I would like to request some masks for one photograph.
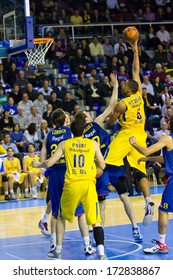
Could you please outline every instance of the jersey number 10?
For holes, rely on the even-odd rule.
[[[74,154],[73,163],[74,168],[79,167],[79,168],[83,168],[85,163],[85,158],[83,154],[78,155]]]

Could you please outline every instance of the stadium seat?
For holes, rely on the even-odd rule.
[[[60,70],[60,73],[66,74],[70,74],[71,72],[71,68],[69,64],[61,64],[60,67],[59,72]]]
[[[77,85],[77,82],[78,74],[69,74],[69,79],[68,80],[69,84]]]

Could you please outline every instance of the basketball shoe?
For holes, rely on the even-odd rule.
[[[145,215],[143,221],[143,225],[146,226],[150,225],[153,219],[155,205],[154,202],[150,202],[146,204],[145,209]]]
[[[133,227],[132,229],[133,237],[136,242],[139,241],[137,242],[142,241],[143,241],[143,237],[140,232],[140,228],[137,226],[138,227]]]
[[[143,249],[143,252],[146,254],[159,254],[157,253],[161,254],[164,254],[168,252],[168,248],[166,244],[162,243],[161,242],[154,239],[153,238],[152,243],[154,243],[156,244],[152,247]]]
[[[84,249],[85,255],[91,255],[96,253],[96,249],[94,248],[90,245],[89,246],[85,246]]]
[[[48,224],[45,222],[44,224],[40,219],[38,226],[41,230],[41,233],[46,236],[50,236],[51,234],[48,229]]]

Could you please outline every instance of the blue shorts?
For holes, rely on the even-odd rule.
[[[159,207],[159,211],[160,210],[164,212],[173,212],[173,175],[170,175],[167,181],[166,182],[164,191],[163,191],[161,203]]]
[[[52,205],[52,216],[57,216],[60,206],[60,201],[64,185],[64,178],[66,170],[66,168],[62,168],[61,170],[49,170],[48,173],[49,177],[48,186],[50,194],[50,197]]]
[[[75,216],[82,216],[80,215],[84,214],[84,210],[82,206],[82,203],[80,203],[78,207],[77,207],[75,212]]]
[[[97,179],[96,184],[96,188],[98,196],[106,196],[110,193],[108,191],[109,179],[109,175],[107,170],[105,170],[101,176]]]
[[[108,171],[109,180],[112,185],[112,186],[116,187],[117,182],[120,176],[121,177],[126,177],[126,173],[124,167],[125,166],[116,166],[108,164],[106,166],[107,173]]]

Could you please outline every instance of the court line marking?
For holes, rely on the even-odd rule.
[[[18,257],[15,255],[7,253],[4,253],[7,255],[16,259],[22,260],[26,260],[25,259]]]
[[[121,240],[105,240],[108,242],[116,242],[129,243],[137,246],[137,249],[133,251],[124,253],[125,254],[115,255],[117,256],[108,257],[109,261],[111,259],[118,258],[124,256],[130,255],[137,252],[142,249],[142,245],[134,242],[127,241],[123,240],[125,241]]]

